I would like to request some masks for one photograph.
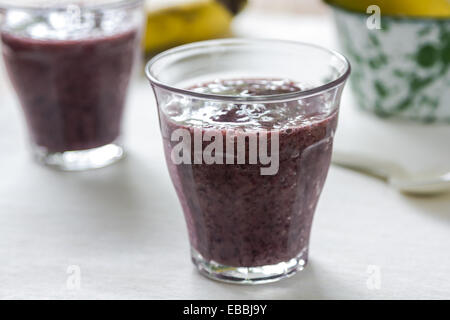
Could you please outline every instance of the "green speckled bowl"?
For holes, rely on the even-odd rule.
[[[335,21],[342,50],[350,60],[353,70],[350,82],[359,105],[381,117],[393,117],[426,122],[445,122],[450,123],[450,18],[416,18],[385,16],[381,15],[381,29],[368,29],[366,25],[369,14],[350,11],[333,6]]]

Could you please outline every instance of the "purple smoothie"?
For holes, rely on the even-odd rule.
[[[120,133],[120,126],[126,94],[134,61],[138,36],[137,30],[129,30],[117,34],[64,40],[56,39],[36,39],[2,31],[3,55],[8,73],[22,105],[32,138],[35,144],[51,152],[59,152],[81,150],[99,147],[110,143],[117,139]]]
[[[252,267],[270,265],[288,261],[300,255],[306,261],[313,215],[330,165],[333,139],[338,117],[337,111],[320,112],[319,100],[312,99],[305,110],[305,105],[297,102],[262,104],[201,104],[187,107],[180,102],[172,102],[161,114],[161,126],[169,171],[185,215],[192,247],[206,260],[233,267]],[[235,136],[266,130],[279,133],[279,169],[277,175],[260,175],[261,164],[211,164],[174,164],[171,159],[171,151],[178,142],[170,141],[171,133],[180,128],[187,129],[194,140],[194,128],[201,128],[202,133],[214,131],[224,137],[231,130]],[[190,89],[199,92],[226,95],[259,96],[293,92],[301,90],[300,86],[290,81],[276,80],[247,79],[222,81],[198,85]],[[248,140],[246,146],[247,155],[249,146]],[[203,149],[210,143],[204,142]]]

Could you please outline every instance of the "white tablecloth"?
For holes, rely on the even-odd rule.
[[[26,142],[27,138],[21,113],[16,103],[3,92],[0,110],[0,298],[86,298],[263,299],[301,299],[450,298],[450,195],[422,198],[404,196],[387,187],[383,182],[332,166],[316,215],[312,234],[309,263],[306,270],[293,277],[277,283],[259,286],[244,286],[228,285],[207,280],[197,273],[190,262],[188,241],[183,216],[165,166],[156,112],[151,90],[142,78],[132,88],[125,129],[125,140],[129,153],[128,159],[106,169],[80,173],[62,173],[43,168],[30,161]],[[272,17],[250,12],[241,16],[236,22],[236,33],[241,36],[264,36],[317,42],[330,37],[333,28],[328,18],[321,18],[280,15]],[[73,279],[80,279],[80,287],[74,284]]]

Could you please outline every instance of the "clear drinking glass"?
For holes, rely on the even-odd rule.
[[[65,170],[80,170],[103,167],[120,159],[124,153],[119,143],[122,116],[127,92],[134,64],[138,51],[143,20],[142,0],[102,0],[98,1],[68,0],[53,1],[49,0],[17,1],[3,1],[1,5],[1,34],[2,48],[5,65],[24,112],[32,143],[32,149],[37,160],[44,164]]]
[[[146,71],[157,99],[161,129],[168,169],[185,215],[191,246],[192,260],[201,273],[213,279],[237,283],[258,283],[275,281],[303,269],[307,262],[310,233],[314,212],[329,168],[341,94],[350,70],[349,62],[341,55],[333,51],[305,43],[265,40],[226,39],[201,42],[183,46],[161,53],[148,63]]]

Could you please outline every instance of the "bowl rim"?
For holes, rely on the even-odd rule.
[[[397,20],[410,22],[437,21],[441,22],[446,21],[450,21],[450,16],[445,17],[435,16],[429,16],[403,15],[385,14],[381,13],[381,18],[387,18],[393,20]],[[335,3],[331,0],[321,0],[326,4],[334,9],[342,11],[346,13],[349,13],[354,15],[367,16],[367,13],[343,7]]]

